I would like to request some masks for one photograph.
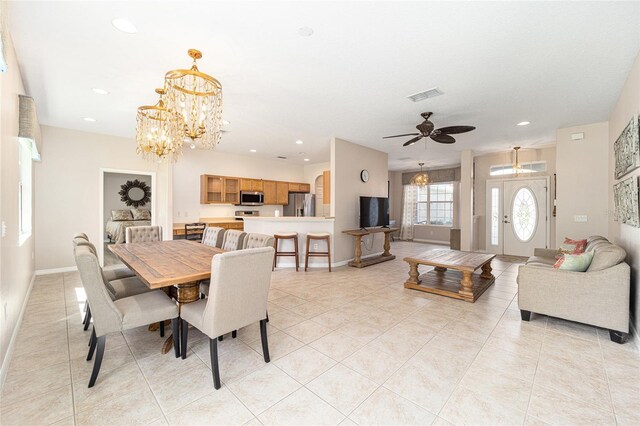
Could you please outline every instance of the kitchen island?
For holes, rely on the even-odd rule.
[[[244,232],[251,233],[260,233],[270,235],[279,234],[277,233],[297,232],[298,236],[300,263],[304,264],[304,256],[306,248],[306,234],[310,232],[315,233],[326,232],[331,234],[332,253],[334,249],[334,218],[330,217],[272,217],[261,216],[257,217],[244,217]],[[327,263],[325,259],[315,258],[311,257],[309,261],[309,267],[326,267]],[[278,261],[278,267],[294,267],[295,265],[293,258],[280,258]],[[282,240],[280,243],[280,250],[285,251],[293,251],[293,240]],[[313,243],[318,245],[318,248],[311,247],[311,251],[326,251],[326,244],[321,241]]]

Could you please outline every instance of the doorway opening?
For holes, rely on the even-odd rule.
[[[99,211],[99,229],[100,241],[96,245],[100,262],[104,266],[121,263],[110,251],[107,247],[112,244],[120,244],[125,242],[126,227],[154,225],[156,221],[156,202],[155,198],[156,182],[156,172],[110,169],[100,169],[99,198],[100,202]]]
[[[524,179],[488,180],[486,188],[486,239],[487,251],[491,253],[528,257],[533,255],[534,249],[538,247],[548,247],[550,230],[549,225],[549,177],[544,178]]]

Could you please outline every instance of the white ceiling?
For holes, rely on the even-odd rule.
[[[640,2],[463,2],[197,2],[10,2],[9,22],[28,93],[36,98],[41,124],[128,137],[134,137],[136,107],[157,102],[153,89],[161,84],[166,70],[189,67],[188,47],[204,51],[199,67],[223,83],[225,118],[231,122],[219,150],[271,158],[282,154],[301,164],[303,156],[317,162],[329,160],[329,140],[333,135],[389,153],[390,170],[414,169],[419,159],[431,167],[457,163],[461,149],[472,149],[479,153],[552,142],[557,128],[606,120],[640,49]],[[432,111],[435,126],[474,125],[478,130],[459,136],[456,145],[442,145],[430,142],[402,149],[404,138],[381,140],[384,135],[414,132],[421,111]],[[138,27],[139,33],[132,36],[115,30],[110,23],[115,16],[129,19]],[[446,94],[416,104],[405,96],[437,86]],[[296,30],[304,25],[315,29],[311,37],[300,37]],[[90,89],[98,87],[112,92],[106,96],[95,95]],[[515,126],[524,119],[533,123],[527,127]],[[95,123],[84,122],[82,117],[95,117]],[[295,145],[295,139],[303,139],[304,145]]]

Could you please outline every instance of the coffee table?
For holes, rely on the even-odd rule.
[[[494,283],[495,278],[492,274],[491,261],[496,254],[484,254],[445,249],[436,249],[427,251],[415,256],[403,258],[410,265],[409,278],[405,283],[403,287],[464,300],[473,304],[490,285]],[[424,274],[419,275],[418,265],[434,266],[434,269]],[[478,275],[473,273],[481,267],[482,273]]]

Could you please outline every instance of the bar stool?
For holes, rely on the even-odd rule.
[[[274,245],[275,251],[272,270],[275,269],[277,261],[278,256],[295,256],[296,272],[299,268],[298,238],[298,234],[295,232],[282,232],[280,233],[274,234]],[[278,249],[279,243],[278,245],[279,240],[289,240],[289,238],[293,240],[295,250],[286,252]]]
[[[328,261],[328,268],[331,273],[331,265],[330,242],[330,233],[322,232],[324,233],[308,233],[307,236],[306,246],[305,265],[305,272],[308,269],[309,257],[327,257]],[[322,240],[326,241],[327,245],[327,252],[310,252],[310,247],[312,240]]]

